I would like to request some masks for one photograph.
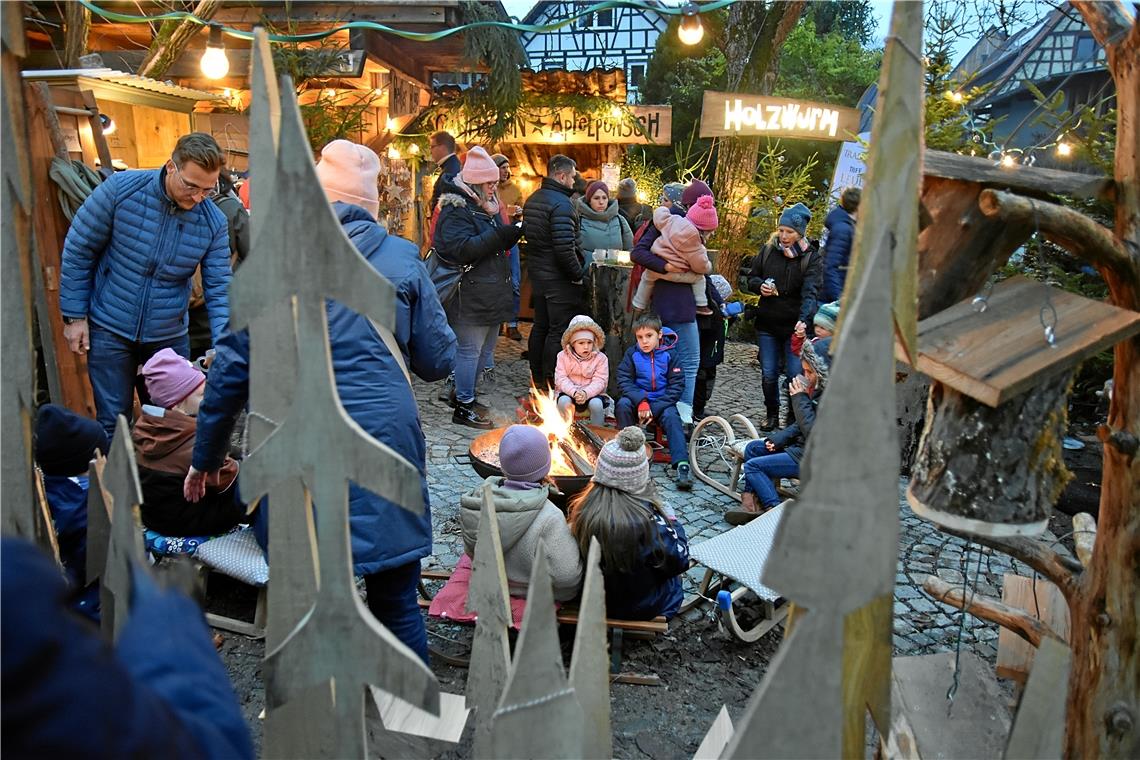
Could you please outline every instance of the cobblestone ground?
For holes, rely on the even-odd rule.
[[[926,575],[935,574],[951,584],[964,584],[980,593],[999,598],[1003,572],[1031,575],[1033,571],[1003,555],[946,535],[912,513],[905,500],[906,479],[899,479],[900,536],[894,607],[894,642],[896,654],[925,654],[953,650],[961,632],[962,649],[974,652],[991,663],[995,661],[998,627],[968,616],[963,627],[960,613],[930,599],[921,588]],[[458,520],[458,496],[482,482],[467,460],[468,445],[479,431],[451,423],[451,409],[438,397],[445,383],[416,383],[416,393],[428,446],[428,479],[435,530],[433,555],[423,564],[428,569],[452,569],[463,551]],[[763,415],[755,347],[741,343],[730,343],[707,412],[727,417],[738,413],[756,421]],[[677,489],[665,465],[654,464],[650,474],[684,523],[693,544],[728,530],[722,514],[737,502],[699,481],[688,494]],[[529,381],[528,363],[519,357],[526,344],[500,338],[495,353],[494,382],[479,384],[478,400],[492,408],[497,424],[509,424],[515,420],[516,397],[524,393]],[[715,444],[699,457],[706,467],[727,479],[727,463],[716,461]],[[693,569],[688,580],[688,592],[695,591],[704,570]],[[681,625],[707,613],[699,607],[688,612]]]

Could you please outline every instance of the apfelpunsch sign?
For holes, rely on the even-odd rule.
[[[712,92],[706,91],[704,95],[700,131],[700,137],[735,136],[769,136],[844,141],[851,140],[858,132],[860,116],[857,109],[808,101],[735,93]]]
[[[510,133],[501,139],[503,143],[574,144],[669,144],[671,140],[671,105],[648,105],[644,106],[630,106],[629,110],[640,125],[640,130],[620,115],[579,113],[570,108],[555,109],[525,116],[512,125]],[[445,129],[460,137],[465,134],[465,125],[456,122],[450,114],[441,114],[434,125],[434,129]]]

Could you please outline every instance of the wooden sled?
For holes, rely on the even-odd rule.
[[[707,568],[699,589],[699,595],[706,598],[715,593],[722,624],[740,640],[749,643],[758,640],[785,619],[789,606],[779,593],[761,584],[760,579],[785,507],[790,501],[786,501],[744,525],[736,527],[711,539],[690,546],[690,555],[695,562]],[[746,630],[737,618],[735,606],[749,592],[760,601],[761,621]],[[729,589],[730,582],[737,584],[735,588]]]
[[[734,414],[728,420],[719,416],[710,416],[701,420],[694,429],[690,437],[689,450],[689,459],[693,475],[714,489],[739,501],[741,496],[737,488],[744,460],[744,448],[751,442],[761,437],[751,422],[743,414]],[[730,466],[730,474],[727,484],[712,477],[701,464],[701,454],[707,455],[710,447],[715,450],[724,463]],[[733,424],[739,425],[745,432],[747,437],[738,439]]]

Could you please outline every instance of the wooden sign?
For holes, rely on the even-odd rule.
[[[843,141],[853,140],[858,133],[860,117],[857,109],[815,102],[738,93],[706,92],[704,96],[700,128],[700,137],[735,136],[764,136]]]
[[[628,106],[640,126],[640,130],[627,120],[616,105],[612,113],[606,114],[581,113],[571,108],[553,109],[537,113],[521,114],[512,126],[509,134],[502,139],[503,143],[551,144],[671,144],[671,105]],[[461,139],[472,131],[468,125],[457,120],[453,114],[444,114],[435,119],[434,130],[447,130]]]

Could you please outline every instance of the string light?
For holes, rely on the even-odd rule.
[[[386,131],[391,132],[395,132],[398,127],[396,120],[394,118],[388,117],[385,123],[385,127]]]
[[[1000,165],[1005,168],[1012,168],[1016,162],[1012,154],[1006,153],[1001,156],[1000,161]]]
[[[400,151],[394,146],[389,146],[387,152],[388,158],[394,160],[398,160],[402,158]]]
[[[1058,156],[1065,157],[1069,157],[1072,153],[1072,147],[1069,143],[1061,141],[1056,146],[1056,152]]]
[[[690,2],[684,5],[682,9],[683,16],[678,29],[678,38],[684,44],[690,46],[696,45],[703,39],[704,29],[699,15],[700,10],[696,3]]]
[[[958,91],[947,91],[946,96],[949,100],[955,103],[963,103],[965,99],[964,95]]]
[[[412,143],[408,149],[410,154],[417,155],[421,152],[418,144]]]
[[[209,35],[206,48],[200,60],[200,67],[203,75],[209,79],[222,79],[228,74],[230,64],[225,52],[224,45],[222,41],[222,26],[211,24],[209,28]]]

